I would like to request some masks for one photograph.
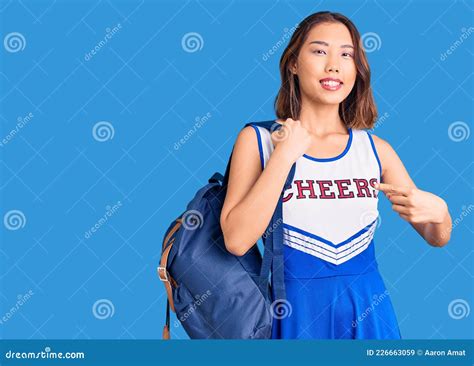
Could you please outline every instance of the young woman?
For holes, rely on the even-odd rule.
[[[386,141],[365,131],[374,127],[376,111],[370,85],[370,71],[357,29],[349,19],[339,13],[319,12],[304,19],[294,33],[280,60],[282,84],[275,102],[277,121],[282,127],[272,134],[259,126],[248,126],[240,132],[234,148],[227,194],[221,216],[221,222],[227,249],[235,255],[244,255],[263,234],[269,223],[292,165],[296,162],[296,170],[292,185],[283,195],[283,215],[285,278],[288,306],[286,316],[274,316],[273,338],[363,339],[397,339],[401,337],[393,307],[376,262],[373,239],[378,219],[378,191],[382,191],[391,202],[393,210],[409,223],[431,246],[442,247],[450,240],[451,220],[446,203],[440,197],[417,188],[396,153]]]

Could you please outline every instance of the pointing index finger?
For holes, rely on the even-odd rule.
[[[396,195],[406,195],[410,192],[409,191],[410,188],[406,187],[395,186],[395,185],[383,183],[379,183],[375,188],[387,194]]]

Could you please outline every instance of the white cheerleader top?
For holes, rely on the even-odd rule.
[[[381,180],[381,164],[372,137],[368,131],[349,128],[347,145],[340,155],[330,158],[317,158],[305,154],[297,159],[295,172],[291,187],[285,190],[283,197],[283,217],[285,272],[285,277],[309,278],[348,274],[363,273],[377,268],[373,246],[373,240],[379,217],[377,192],[372,185]],[[257,135],[262,171],[274,148],[269,131],[263,127],[252,125]]]

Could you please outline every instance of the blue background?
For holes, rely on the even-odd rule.
[[[1,338],[122,338],[129,339],[160,338],[165,315],[166,293],[155,272],[164,230],[214,171],[223,171],[236,136],[243,123],[274,118],[273,101],[279,86],[278,63],[290,29],[309,14],[322,10],[338,11],[353,19],[362,35],[372,31],[379,36],[377,49],[367,53],[372,70],[372,84],[380,116],[384,116],[373,133],[387,140],[398,153],[419,188],[439,195],[447,201],[454,221],[458,219],[449,244],[441,249],[431,247],[404,221],[393,212],[386,198],[380,198],[381,225],[376,235],[376,255],[398,317],[403,338],[474,338],[472,306],[474,269],[472,212],[473,152],[470,132],[473,116],[473,34],[454,46],[473,23],[473,3],[468,1],[370,1],[350,2],[328,1],[198,1],[153,2],[149,1],[2,1],[0,7],[1,40],[14,31],[24,36],[23,48],[13,53],[1,42],[0,113],[1,139],[18,129],[1,148],[1,178],[0,317],[9,317],[0,323]],[[102,142],[93,137],[93,127],[102,120],[111,123],[114,137]],[[192,53],[182,45],[182,38],[191,31],[201,35],[200,47]],[[118,201],[122,204],[89,239],[85,234]],[[21,227],[14,230],[2,221],[13,210],[22,211]],[[94,315],[93,304],[105,299],[111,315],[102,320]],[[122,27],[88,60],[86,56],[117,23]],[[210,116],[177,150],[174,145],[205,115]],[[459,320],[450,315],[448,307],[461,301],[464,314]],[[172,338],[187,338],[183,329],[172,318]],[[450,137],[449,130],[461,122],[462,137]],[[31,113],[33,117],[20,129],[17,121]],[[18,305],[18,297],[30,293],[29,299]],[[451,46],[455,50],[446,57],[441,57]],[[275,54],[264,57],[271,48]]]

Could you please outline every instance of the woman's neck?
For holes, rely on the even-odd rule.
[[[312,134],[319,136],[323,136],[332,133],[344,133],[348,130],[339,115],[339,104],[319,104],[315,102],[307,100],[302,100],[302,106],[299,119],[304,127]]]

